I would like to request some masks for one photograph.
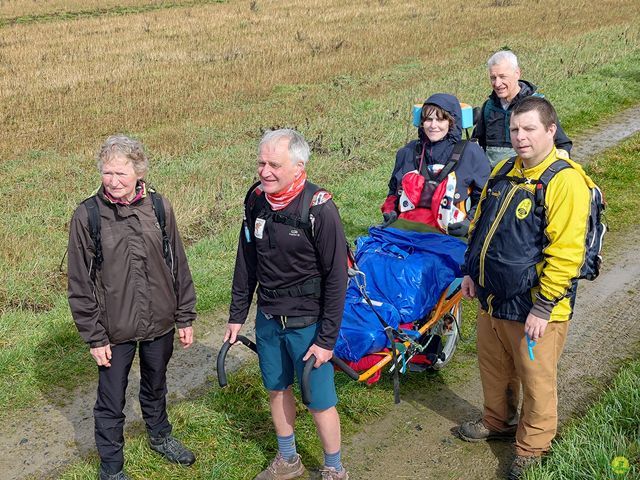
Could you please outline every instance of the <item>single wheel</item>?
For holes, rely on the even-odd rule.
[[[459,342],[461,330],[462,314],[461,303],[457,303],[449,312],[442,316],[438,322],[430,329],[429,334],[438,336],[440,340],[441,348],[436,361],[429,367],[433,370],[440,370],[446,366],[451,360]]]

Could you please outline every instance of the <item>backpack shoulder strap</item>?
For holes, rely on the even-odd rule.
[[[103,256],[101,242],[101,220],[97,195],[93,195],[82,202],[86,209],[88,214],[88,225],[91,238],[94,246],[95,254],[94,264],[91,269],[90,274],[92,282],[95,282],[96,271],[100,269],[103,262]]]
[[[150,191],[150,195],[152,202],[155,214],[161,229],[164,231],[166,226],[166,215],[165,211],[164,204],[160,195],[153,191]]]
[[[447,162],[438,175],[434,181],[436,184],[440,184],[451,172],[455,167],[457,163],[461,158],[468,143],[468,140],[461,140],[455,144],[452,152]]]
[[[318,191],[322,190],[322,188],[312,183],[313,182],[306,181],[303,191],[302,204],[300,216],[301,221],[307,224],[309,226],[306,228],[310,228],[310,221],[309,212],[311,205],[312,200],[314,196]]]
[[[252,222],[253,224],[252,213],[253,207],[255,206],[255,202],[256,198],[252,195],[256,190],[261,183],[260,181],[256,181],[250,188],[247,192],[244,199],[243,204],[244,208],[243,217],[243,230],[245,237],[246,243],[251,243],[252,239]]]
[[[485,132],[489,121],[489,115],[490,107],[489,103],[491,102],[491,98],[490,98],[485,101],[485,102],[483,106],[483,116],[485,127]]]
[[[496,174],[490,177],[487,183],[487,188],[491,188],[499,181],[504,179],[507,175],[513,168],[517,157],[513,156],[506,161],[498,171]]]
[[[536,213],[541,214],[545,204],[545,200],[546,188],[554,176],[559,172],[567,168],[572,168],[570,164],[564,160],[561,159],[554,162],[544,171],[536,183],[535,194]]]
[[[162,197],[156,192],[149,189],[149,193],[156,218],[160,227],[162,237],[163,255],[166,263],[173,273],[173,261],[169,238],[166,229],[166,214]]]

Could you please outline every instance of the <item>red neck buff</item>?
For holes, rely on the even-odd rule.
[[[303,190],[306,181],[307,175],[305,170],[302,170],[301,174],[294,180],[290,186],[279,193],[271,194],[265,192],[265,196],[271,207],[275,211],[283,209]]]

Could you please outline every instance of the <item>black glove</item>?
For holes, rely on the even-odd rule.
[[[460,237],[465,237],[468,233],[470,224],[470,220],[467,218],[460,222],[449,224],[447,231],[448,234],[453,236]]]
[[[389,211],[391,212],[387,212],[383,213],[383,222],[380,226],[380,228],[386,228],[398,218],[398,215],[396,211]]]

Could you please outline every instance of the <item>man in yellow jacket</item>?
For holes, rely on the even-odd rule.
[[[478,316],[477,339],[479,365],[484,395],[484,411],[481,419],[461,424],[459,432],[462,439],[473,442],[502,438],[515,438],[516,455],[508,475],[509,480],[520,478],[524,469],[548,450],[557,430],[557,364],[563,349],[575,300],[577,281],[585,256],[585,238],[590,207],[590,180],[580,166],[569,160],[565,152],[556,149],[553,142],[558,122],[554,107],[544,98],[530,97],[522,100],[514,110],[510,122],[510,138],[518,157],[499,162],[483,192],[469,238],[462,291],[467,298],[478,297],[481,306]],[[523,402],[519,420],[515,423],[521,382],[523,389]]]

